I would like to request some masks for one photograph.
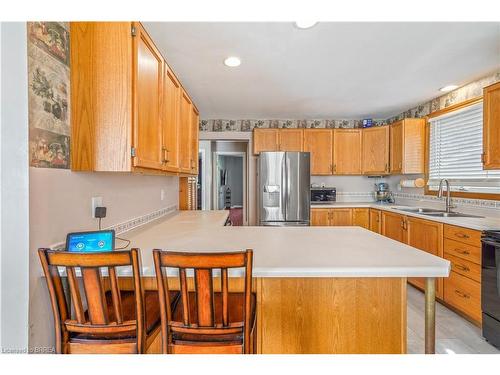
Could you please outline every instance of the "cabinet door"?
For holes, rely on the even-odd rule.
[[[180,117],[180,126],[179,159],[179,163],[180,171],[184,173],[191,173],[191,130],[192,124],[191,120],[192,110],[191,108],[192,104],[190,99],[183,89],[181,94]]]
[[[424,173],[425,147],[425,119],[408,118],[403,120],[402,135],[402,168],[400,172],[404,174],[411,174]]]
[[[192,112],[191,115],[191,125],[190,140],[191,144],[190,155],[190,173],[194,175],[198,173],[198,165],[199,143],[198,139],[199,137],[199,113],[194,104],[191,107]]]
[[[407,217],[406,220],[407,244],[411,246],[437,256],[443,257],[443,225],[444,224],[411,217]],[[425,288],[425,278],[408,278],[408,281],[412,284],[422,289]],[[443,297],[443,282],[441,278],[437,278],[436,281],[436,295],[439,299]]]
[[[385,211],[382,211],[382,234],[387,237],[391,238],[397,241],[405,243],[406,241],[406,232],[404,228],[404,216],[399,214]]]
[[[329,226],[330,224],[330,210],[328,209],[311,209],[311,225],[314,226]]]
[[[278,135],[279,129],[254,129],[253,136],[254,154],[259,154],[260,152],[271,151],[279,151],[278,140],[279,133]]]
[[[379,174],[383,175],[389,172],[388,166],[389,160],[389,126],[382,126],[380,127],[376,127],[364,129],[362,131],[362,170],[363,174],[374,175]]]
[[[335,226],[352,226],[352,209],[347,208],[349,209],[332,209],[331,212],[331,216],[330,225]]]
[[[334,136],[333,159],[333,173],[339,175],[350,175],[361,174],[361,143],[362,145],[361,129],[334,129]]]
[[[279,133],[279,151],[303,151],[303,129],[280,129],[278,135]]]
[[[500,82],[484,88],[483,99],[483,153],[484,151],[483,161],[484,169],[500,169]]]
[[[353,208],[352,211],[352,225],[357,226],[363,227],[364,228],[369,229],[370,225],[368,224],[370,223],[369,210],[368,208]]]
[[[163,169],[162,133],[161,104],[163,88],[163,76],[164,60],[152,41],[145,31],[139,23],[135,23],[136,31],[136,37],[133,38],[134,62],[135,70],[133,76],[135,87],[134,105],[135,113],[133,132],[133,146],[135,149],[134,166],[139,167],[155,169]]]
[[[332,160],[333,156],[333,131],[328,129],[304,129],[304,152],[310,152],[311,156],[311,175],[328,175],[332,174],[333,164]]]
[[[376,209],[370,209],[369,211],[370,219],[369,217],[370,226],[370,230],[377,233],[381,234],[381,211]]]
[[[180,110],[181,88],[179,83],[175,76],[169,67],[165,63],[165,74],[163,96],[164,94],[163,107],[163,141],[164,163],[164,169],[168,171],[177,172],[179,169],[179,139],[180,117]]]
[[[390,169],[391,173],[402,173],[403,165],[403,121],[399,121],[390,125]]]

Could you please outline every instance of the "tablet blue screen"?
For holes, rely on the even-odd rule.
[[[67,250],[77,252],[90,252],[113,251],[113,232],[104,231],[102,232],[80,233],[71,234],[68,239]]]

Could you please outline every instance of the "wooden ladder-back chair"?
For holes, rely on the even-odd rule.
[[[161,312],[161,323],[162,349],[163,353],[235,354],[248,354],[256,352],[256,297],[252,290],[252,251],[217,253],[196,253],[153,250]],[[169,299],[171,293],[166,271],[169,267],[177,269],[180,292],[180,301],[173,309]],[[229,292],[228,272],[230,268],[245,268],[243,292]],[[220,270],[220,291],[214,292],[214,270]],[[194,270],[194,288],[189,289],[187,270]]]
[[[158,295],[156,291],[143,292],[141,282],[138,249],[97,253],[77,253],[44,249],[38,249],[39,255],[46,279],[53,310],[57,353],[144,353],[159,334],[161,325]],[[120,291],[115,267],[125,267],[131,267],[132,271],[133,286],[131,291]],[[67,277],[70,299],[74,312],[72,313],[63,288],[62,275],[64,269]],[[109,283],[105,291],[105,281],[101,273],[102,268],[107,269]],[[79,268],[82,287],[77,276]],[[175,301],[175,295],[171,295],[170,299]]]

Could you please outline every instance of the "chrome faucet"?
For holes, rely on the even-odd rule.
[[[451,204],[451,195],[450,184],[448,180],[446,179],[441,179],[439,185],[438,195],[438,199],[443,197],[443,182],[445,182],[446,186],[447,193],[446,200],[446,213],[450,213],[452,208],[456,207],[452,205]]]

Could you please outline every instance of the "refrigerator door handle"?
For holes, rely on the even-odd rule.
[[[286,222],[287,219],[286,213],[287,211],[288,200],[288,196],[287,173],[287,169],[286,154],[285,152],[281,165],[281,176],[282,174],[281,185],[282,189],[281,190],[281,212],[283,217]]]

